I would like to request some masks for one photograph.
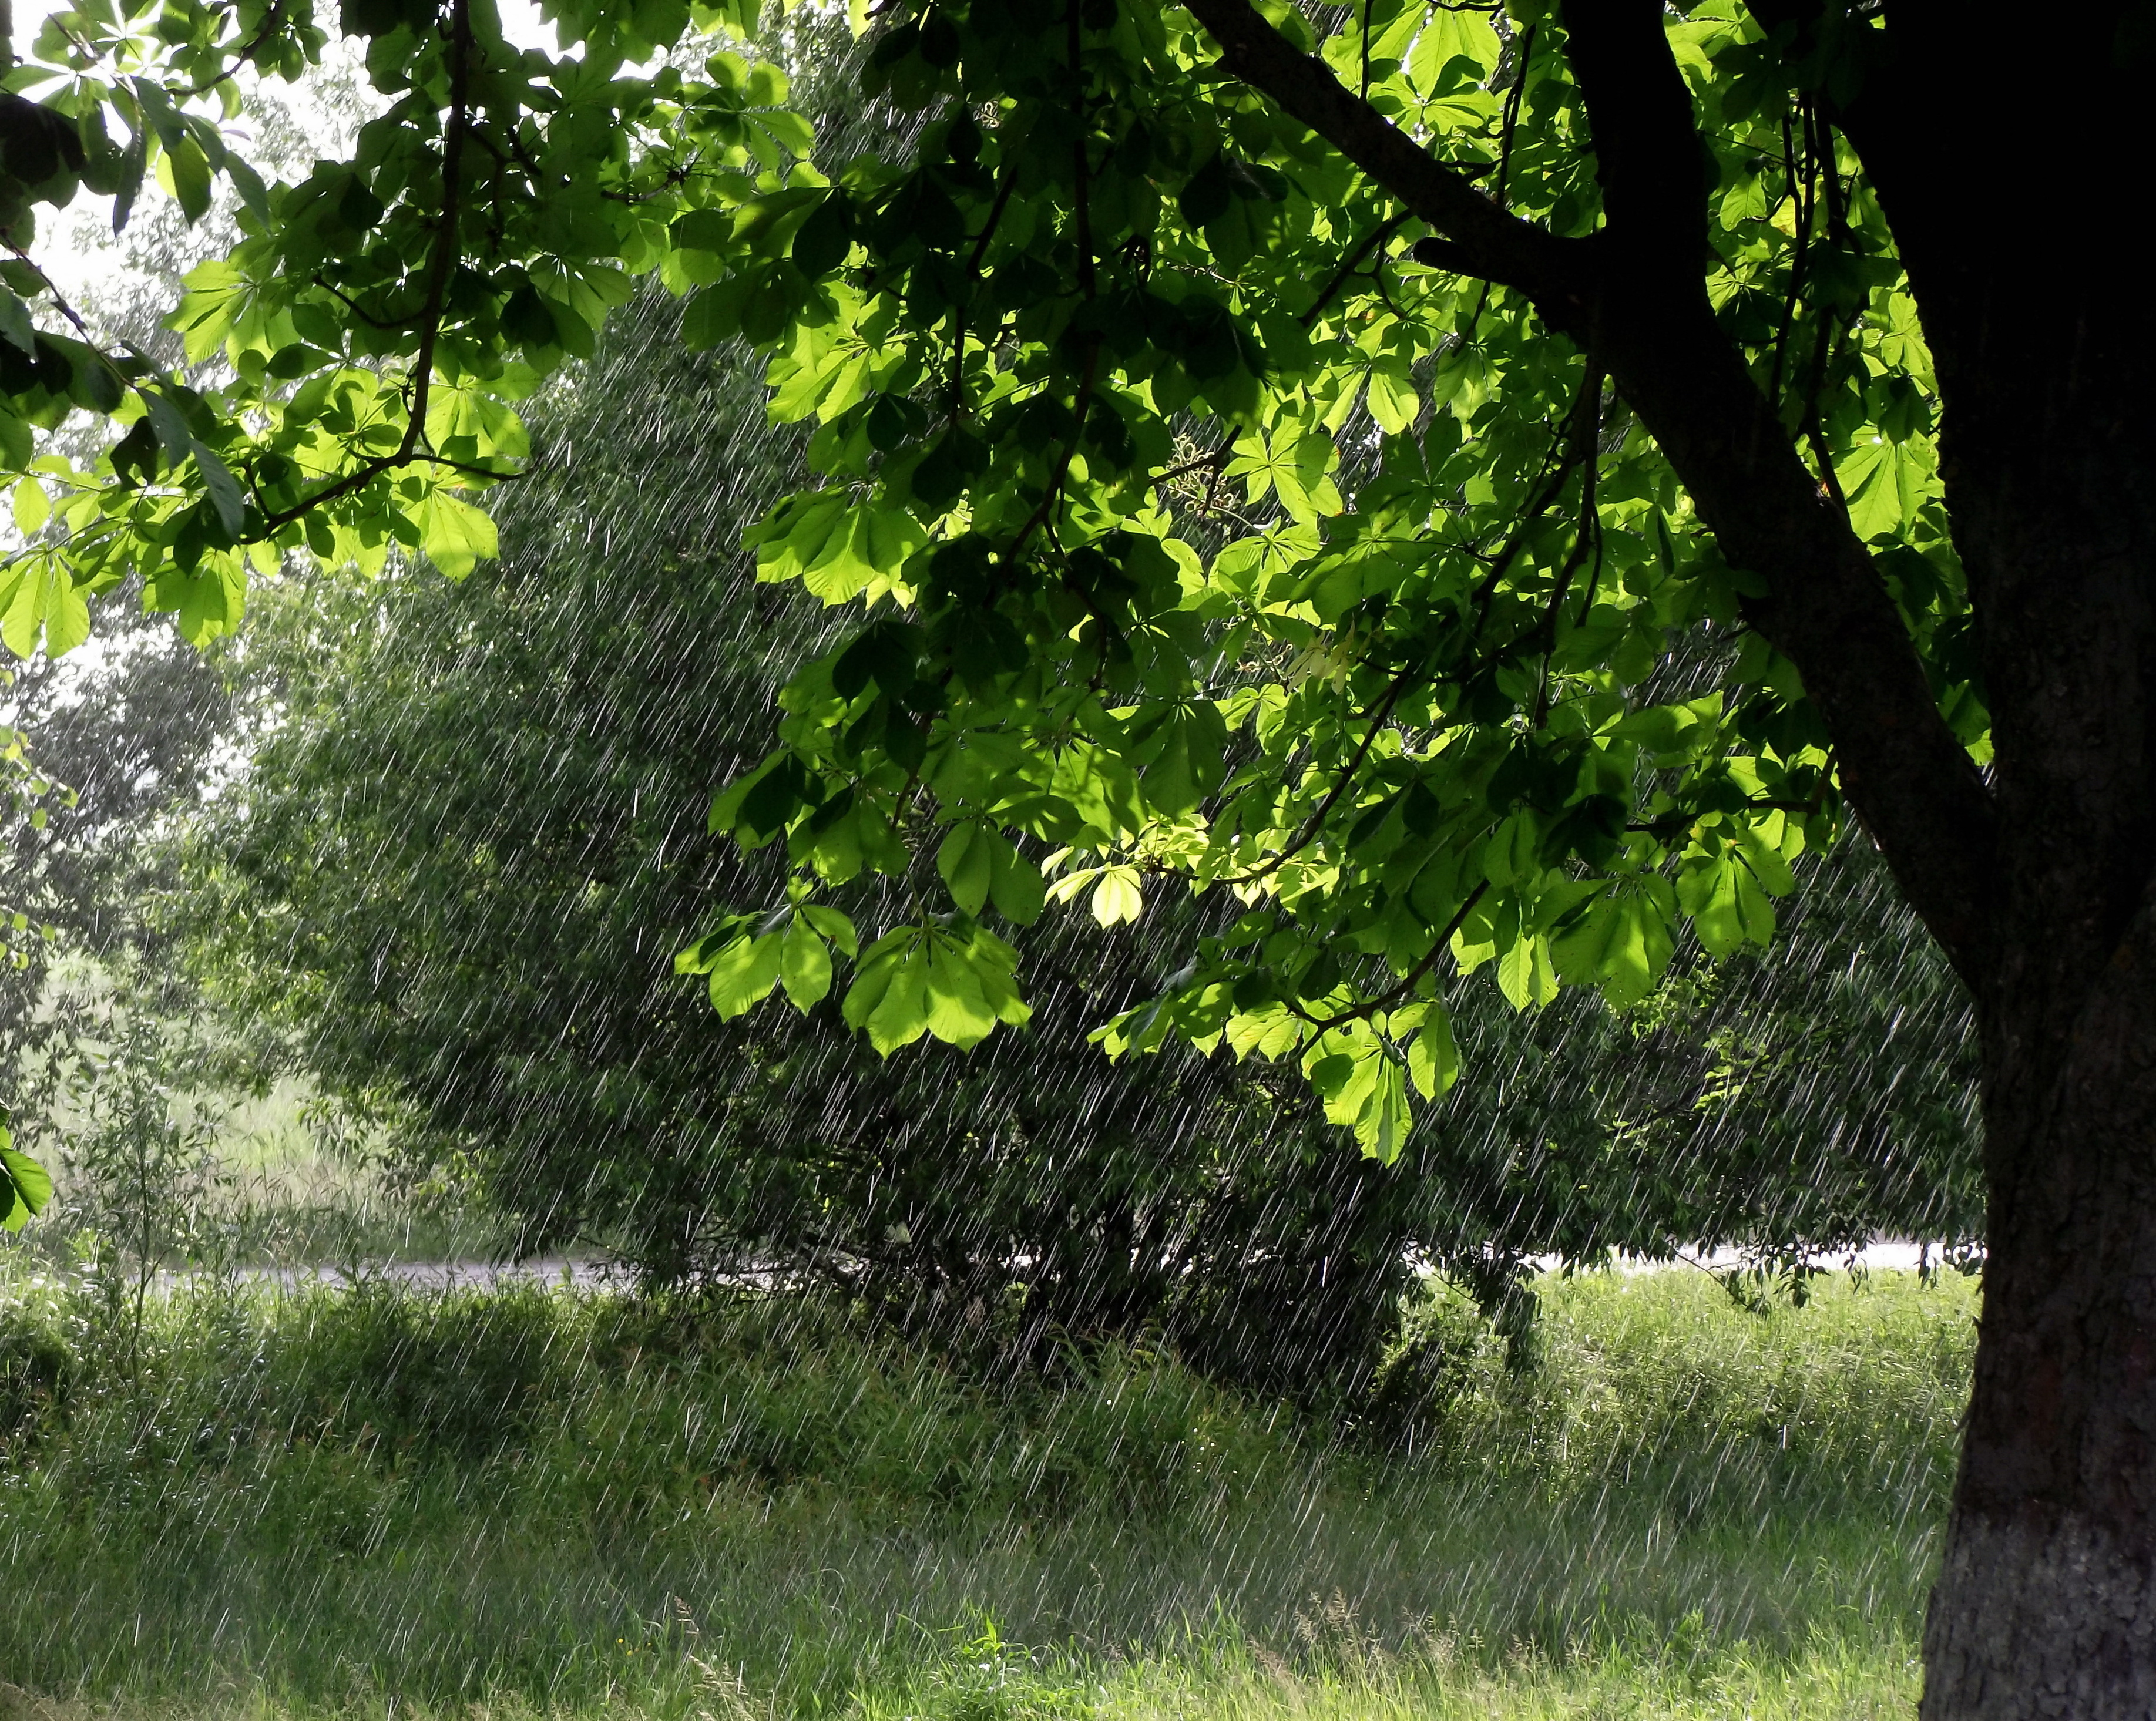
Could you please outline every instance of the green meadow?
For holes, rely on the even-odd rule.
[[[90,1283],[15,1268],[0,1293],[0,1716],[861,1718],[861,1721],[1145,1717],[1881,1717],[1912,1712],[1919,1623],[1947,1498],[1974,1335],[1972,1282],[1892,1274],[1823,1279],[1804,1306],[1751,1311],[1694,1270],[1543,1280],[1538,1362],[1517,1370],[1470,1310],[1434,1292],[1382,1387],[1349,1411],[1262,1403],[1224,1391],[1143,1347],[1068,1353],[1050,1370],[1003,1380],[982,1359],[907,1345],[814,1299],[775,1296],[662,1300],[529,1285],[427,1294],[378,1279],[347,1290],[213,1279],[151,1296],[136,1345],[122,1306]]]

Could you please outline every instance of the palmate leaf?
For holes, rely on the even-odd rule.
[[[1673,894],[1666,880],[1655,877],[1617,884],[1593,901],[1573,930],[1554,941],[1552,955],[1563,977],[1574,983],[1596,985],[1612,1007],[1624,1009],[1645,997],[1661,979],[1675,948],[1670,929],[1674,907]]]
[[[968,953],[944,939],[931,940],[926,992],[927,1026],[936,1038],[965,1049],[977,1044],[997,1026],[997,1017]]]
[[[1205,935],[1130,1043],[1181,1037],[1319,1068],[1340,1123],[1386,1154],[1458,1067],[1438,1004],[1454,984],[1492,985],[1521,1010],[1582,984],[1626,1008],[1658,983],[1684,915],[1712,952],[1769,936],[1790,858],[1835,831],[1835,762],[1801,678],[1744,626],[1761,577],[1725,560],[1632,404],[1520,286],[1488,287],[1387,187],[1254,90],[1209,24],[1180,6],[1071,14],[1071,31],[1009,28],[1006,11],[906,0],[865,54],[861,103],[918,115],[878,156],[822,160],[778,72],[726,51],[660,74],[622,70],[630,42],[665,57],[688,9],[654,0],[559,20],[593,54],[492,57],[459,102],[454,41],[432,23],[375,32],[367,66],[401,115],[362,152],[267,194],[233,172],[208,106],[223,38],[167,41],[151,21],[115,22],[120,105],[75,78],[54,114],[140,137],[190,214],[223,172],[247,209],[234,253],[192,271],[175,315],[200,388],[49,330],[44,307],[0,328],[0,448],[83,411],[145,418],[110,454],[44,469],[18,508],[55,507],[0,583],[0,637],[21,651],[79,639],[90,594],[131,576],[196,639],[239,623],[248,572],[299,555],[370,574],[406,553],[459,577],[499,549],[480,499],[527,452],[514,409],[646,278],[683,296],[683,339],[762,353],[774,419],[802,425],[814,478],[747,533],[761,577],[887,618],[806,663],[785,692],[773,751],[713,801],[712,828],[783,852],[796,873],[786,900],[696,950],[715,1005],[737,1015],[777,990],[809,1008],[845,981],[843,1015],[886,1052],[929,1035],[964,1044],[1024,1018],[1015,962],[978,922],[1032,923],[1053,899],[1118,929],[1142,918],[1147,890],[1191,886],[1250,919],[1243,943]],[[1704,290],[1763,392],[1803,377],[1805,445],[1836,448],[1853,530],[1934,570],[1909,611],[1940,641],[1967,637],[1966,597],[1940,524],[1931,364],[1878,201],[1840,156],[1830,199],[1794,184],[1784,142],[1806,99],[1744,15],[1702,12],[1663,20],[1716,161]],[[1270,5],[1258,21],[1479,187],[1557,244],[1603,228],[1602,182],[1562,26],[1383,0],[1319,18]],[[920,879],[932,857],[952,910],[858,940],[822,893],[875,873]],[[483,183],[444,185],[450,130],[478,110],[517,136]],[[1698,650],[1737,643],[1722,690],[1671,705],[1670,653]],[[1957,735],[1987,747],[1978,677],[1950,675]],[[260,66],[303,65],[313,39],[279,26]]]
[[[1369,371],[1364,397],[1372,417],[1383,432],[1397,435],[1409,430],[1419,416],[1421,403],[1406,361],[1391,357],[1378,361]]]
[[[1416,37],[1406,65],[1408,75],[1417,90],[1427,93],[1437,88],[1440,76],[1455,59],[1466,61],[1470,79],[1477,79],[1496,67],[1501,52],[1499,38],[1487,18],[1474,12],[1439,8]]]
[[[1763,945],[1771,941],[1776,924],[1774,907],[1753,869],[1743,853],[1730,847],[1717,853],[1687,857],[1676,882],[1680,904],[1691,919],[1702,945],[1717,957],[1729,955],[1748,941]]]
[[[90,621],[87,595],[77,586],[64,560],[45,554],[22,562],[0,574],[0,640],[18,656],[28,657],[42,644],[49,655],[59,656],[82,643],[90,636]]]
[[[413,512],[424,553],[442,573],[455,580],[468,575],[480,560],[490,560],[500,554],[495,522],[484,511],[443,489],[436,488]]]
[[[1096,921],[1105,928],[1122,923],[1136,923],[1143,914],[1144,898],[1136,868],[1127,867],[1112,867],[1102,869],[1094,884],[1091,898],[1091,914]]]
[[[4,1128],[0,1128],[0,1229],[19,1233],[31,1218],[44,1210],[54,1192],[50,1176],[38,1162],[13,1147]]]
[[[1851,523],[1861,537],[1871,539],[1895,536],[1915,519],[1925,498],[1937,490],[1937,454],[1928,438],[1913,437],[1898,443],[1876,433],[1862,442],[1838,465],[1839,476],[1849,500]]]
[[[774,933],[758,936],[742,935],[720,952],[708,970],[707,986],[712,1006],[723,1018],[740,1015],[768,996],[780,978],[784,955],[784,936]]]

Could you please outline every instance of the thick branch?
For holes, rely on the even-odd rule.
[[[1222,48],[1224,65],[1239,79],[1270,96],[1283,110],[1333,145],[1412,212],[1460,248],[1465,271],[1518,289],[1536,300],[1545,317],[1563,329],[1576,325],[1585,304],[1587,258],[1584,242],[1561,238],[1504,212],[1462,173],[1445,165],[1339,81],[1322,60],[1302,54],[1246,0],[1188,0],[1189,8]]]
[[[1882,848],[1905,892],[1967,981],[1979,984],[1988,961],[1996,820],[1979,773],[1938,713],[1914,648],[1870,556],[1840,508],[1807,471],[1774,411],[1711,313],[1700,264],[1706,188],[1688,92],[1672,59],[1657,0],[1575,0],[1567,8],[1569,56],[1589,112],[1608,213],[1592,348],[1666,453],[1730,561],[1765,577],[1768,595],[1747,603],[1747,619],[1795,663],[1835,740],[1844,787]]]
[[[1687,89],[1673,61],[1658,0],[1577,0],[1567,8],[1568,53],[1589,110],[1608,221],[1592,241],[1560,239],[1506,213],[1342,85],[1322,63],[1299,54],[1244,0],[1187,0],[1223,49],[1225,67],[1326,139],[1450,242],[1440,266],[1458,267],[1523,291],[1546,322],[1585,347],[1656,438],[1730,560],[1765,577],[1769,594],[1748,606],[1748,619],[1797,664],[1833,735],[1845,789],[1887,854],[1905,890],[1966,979],[1979,980],[1987,958],[1995,817],[1980,776],[1936,709],[1914,648],[1866,551],[1830,496],[1823,495],[1732,343],[1715,323],[1705,292],[1707,175]]]

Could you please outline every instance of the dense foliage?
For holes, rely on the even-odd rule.
[[[418,1121],[413,1148],[470,1165],[533,1250],[597,1236],[662,1282],[755,1266],[835,1279],[898,1316],[1035,1355],[1045,1337],[1161,1331],[1216,1374],[1280,1385],[1368,1375],[1416,1258],[1438,1262],[1500,1312],[1527,1257],[1735,1243],[1784,1263],[1890,1232],[1964,1242],[1977,1223],[1964,1021],[1953,985],[1865,853],[1852,846],[1819,882],[1820,931],[1777,962],[1716,974],[1695,964],[1629,1020],[1586,998],[1522,1018],[1496,1001],[1463,1016],[1463,1045],[1491,1078],[1456,1090],[1389,1170],[1327,1150],[1314,1108],[1283,1072],[1184,1053],[1110,1066],[1086,1031],[1154,986],[1204,922],[1202,904],[1169,899],[1137,930],[1067,912],[1045,922],[1024,960],[1039,1008],[1028,1032],[963,1054],[931,1042],[886,1062],[847,1032],[834,1007],[713,1022],[670,963],[714,895],[774,891],[780,869],[700,828],[710,784],[758,745],[773,693],[825,634],[817,608],[766,588],[725,545],[788,470],[717,363],[664,356],[660,308],[645,306],[538,421],[539,470],[504,512],[502,566],[456,584],[397,576],[367,587],[308,581],[273,592],[231,668],[259,730],[246,774],[198,814],[185,902],[232,1018],[277,1024],[284,1055],[355,1102],[394,1100]],[[1859,1036],[1880,1053],[1859,1069],[1834,1068],[1834,1048]],[[856,885],[849,909],[890,914],[893,899]],[[937,888],[926,859],[908,887]]]
[[[839,1281],[900,1319],[1037,1356],[1049,1337],[1167,1329],[1222,1372],[1296,1385],[1367,1370],[1392,1328],[1428,1190],[1329,1151],[1308,1104],[1224,1062],[1114,1070],[1085,1039],[1090,1027],[1159,980],[1158,955],[1074,919],[1032,960],[1047,1006],[1025,1040],[970,1060],[946,1047],[886,1064],[825,1010],[805,1022],[714,1022],[670,962],[716,892],[774,889],[778,873],[701,828],[711,782],[758,741],[773,689],[823,631],[814,610],[756,591],[726,521],[783,472],[784,443],[762,446],[723,371],[698,361],[654,362],[649,315],[619,330],[593,373],[557,406],[536,476],[506,512],[503,565],[458,586],[394,576],[368,589],[308,581],[273,593],[231,668],[259,730],[245,776],[198,814],[183,915],[231,1019],[276,1027],[283,1055],[357,1104],[390,1103],[413,1153],[469,1166],[532,1251],[598,1237],[662,1283],[754,1268]]]
[[[746,230],[734,274],[690,304],[689,334],[739,329],[773,346],[774,412],[822,424],[810,453],[827,481],[775,511],[755,534],[766,577],[800,580],[828,602],[896,595],[902,606],[800,673],[786,696],[785,747],[721,801],[713,817],[753,844],[783,834],[805,878],[834,880],[935,847],[957,919],[908,920],[868,949],[846,1011],[885,1047],[928,1032],[966,1044],[1024,1013],[980,914],[1029,919],[1007,831],[1054,844],[1058,894],[1086,894],[1104,919],[1137,915],[1152,873],[1233,892],[1246,909],[1158,1000],[1109,1030],[1110,1051],[1154,1049],[1170,1034],[1302,1063],[1337,1119],[1388,1158],[1406,1141],[1409,1081],[1435,1098],[1458,1067],[1440,976],[1490,966],[1515,1007],[1548,1004],[1565,979],[1635,1004],[1666,971],[1681,924],[1718,955],[1769,938],[1793,859],[1835,828],[1832,761],[1796,675],[1758,637],[1733,634],[1743,592],[1599,360],[1554,341],[1526,296],[1471,279],[1355,164],[1212,69],[1214,10],[1065,16],[983,8],[892,30],[873,55],[870,86],[941,114],[904,168],[852,167],[834,194],[793,200],[791,243]],[[1727,156],[1714,295],[1774,398],[1826,460],[1844,446],[1857,530],[1896,541],[1913,626],[1958,630],[1958,576],[1928,495],[1927,378],[1882,231],[1830,141],[1766,106],[1757,33],[1710,8],[1677,28],[1684,67]],[[1503,177],[1506,200],[1543,236],[1589,233],[1601,218],[1568,61],[1548,48],[1555,24],[1400,7],[1344,21],[1322,44],[1325,62],[1465,174]],[[721,1009],[741,1008],[777,981],[783,934],[749,916],[699,947]],[[1235,6],[1230,46],[1317,47],[1299,13],[1265,22]],[[1943,656],[1965,740],[1982,751],[1982,705]],[[994,125],[951,99],[994,93]]]
[[[1757,636],[1732,633],[1744,592],[1599,360],[1544,338],[1532,280],[1481,284],[1368,172],[1214,69],[1212,29],[1246,57],[1320,46],[1299,13],[933,8],[887,28],[868,61],[868,94],[928,118],[918,145],[813,168],[778,74],[721,54],[698,79],[608,79],[687,17],[571,8],[557,22],[582,59],[516,51],[462,0],[440,17],[354,12],[386,110],[362,129],[357,159],[269,189],[174,93],[234,101],[233,64],[295,74],[322,39],[300,10],[56,18],[38,51],[67,74],[21,124],[23,196],[61,198],[78,180],[129,202],[151,156],[192,212],[230,175],[249,236],[230,261],[204,267],[178,316],[207,394],[49,335],[15,341],[18,404],[41,423],[87,405],[135,424],[98,467],[48,461],[21,494],[16,643],[79,638],[83,595],[141,568],[151,599],[201,638],[237,615],[243,561],[300,548],[373,569],[397,541],[459,574],[495,548],[493,526],[455,493],[513,469],[527,439],[501,401],[590,341],[638,270],[686,290],[691,344],[737,332],[772,351],[775,413],[820,423],[810,458],[826,478],[757,528],[762,570],[825,598],[903,605],[803,668],[787,697],[786,746],[721,800],[714,817],[753,843],[783,832],[804,883],[708,936],[690,957],[730,1012],[777,986],[809,1003],[855,933],[803,891],[937,853],[948,904],[870,940],[844,1010],[885,1051],[927,1032],[964,1046],[1029,1013],[987,913],[1029,922],[1042,894],[1007,832],[1052,843],[1058,894],[1086,894],[1104,921],[1137,917],[1158,869],[1233,891],[1247,909],[1108,1042],[1150,1050],[1170,1032],[1303,1064],[1336,1119],[1387,1157],[1405,1142],[1409,1081],[1435,1096],[1457,1068],[1438,976],[1490,964],[1515,1006],[1548,1003],[1567,978],[1629,1004],[1654,988],[1686,923],[1717,954],[1768,937],[1793,858],[1835,827],[1834,761],[1793,669]],[[1964,611],[1932,489],[1924,352],[1863,179],[1743,17],[1706,8],[1672,38],[1722,158],[1715,302],[1862,535],[1893,543],[1897,602],[1934,656],[1952,720],[1982,755],[1982,704],[1954,652]],[[1488,230],[1525,259],[1601,219],[1558,22],[1392,5],[1332,27],[1322,54],[1366,105],[1424,136]],[[403,388],[372,361],[409,351]]]
[[[1952,986],[1922,955],[1865,963],[1869,945],[1910,944],[1869,868],[1823,917],[1838,991],[1691,971],[1660,990],[1682,904],[1707,952],[1765,940],[1791,859],[1833,829],[1831,776],[1795,679],[1757,637],[1732,632],[1742,590],[1594,366],[1537,338],[1535,314],[1503,287],[1453,288],[1435,241],[1246,93],[1202,77],[1189,27],[1072,10],[1062,35],[988,10],[901,25],[865,62],[886,101],[839,129],[834,161],[865,142],[834,188],[804,166],[809,129],[760,103],[783,79],[721,56],[708,85],[595,82],[596,68],[680,20],[581,18],[587,66],[515,53],[490,19],[355,18],[390,105],[347,168],[271,192],[197,123],[155,124],[155,85],[89,76],[116,51],[199,73],[219,26],[118,44],[128,26],[49,32],[69,92],[49,110],[145,114],[151,154],[191,214],[203,197],[191,149],[227,162],[250,237],[198,272],[178,320],[212,394],[141,374],[118,416],[141,415],[104,468],[43,467],[18,490],[22,592],[95,592],[140,564],[193,638],[236,615],[239,556],[302,540],[377,569],[393,540],[460,573],[495,533],[450,493],[528,443],[495,398],[593,341],[627,284],[613,263],[689,289],[692,347],[737,332],[773,355],[778,418],[814,417],[810,464],[834,480],[752,533],[763,579],[798,577],[826,603],[886,593],[917,620],[838,638],[761,602],[747,634],[726,510],[631,520],[604,499],[762,492],[723,464],[669,489],[658,448],[690,433],[743,436],[737,396],[715,416],[713,377],[589,405],[521,516],[534,544],[468,595],[321,591],[280,607],[261,684],[294,703],[270,744],[235,875],[259,982],[271,950],[315,977],[276,1002],[355,1094],[418,1095],[434,1140],[476,1155],[531,1242],[598,1222],[664,1275],[773,1247],[965,1301],[1024,1273],[1060,1315],[1151,1317],[1223,1203],[1240,1214],[1218,1278],[1293,1258],[1289,1279],[1342,1283],[1328,1263],[1349,1246],[1265,1181],[1231,1199],[1245,1161],[1311,1160],[1302,1114],[1261,1067],[1082,1073],[1075,1035],[1115,1016],[1108,1043],[1157,1047],[1169,1028],[1294,1057],[1329,1114],[1396,1159],[1410,1144],[1406,1081],[1443,1093],[1465,1038],[1501,1073],[1420,1132],[1425,1187],[1374,1202],[1352,1168],[1299,1173],[1360,1219],[1363,1323],[1389,1300],[1404,1237],[1496,1299],[1516,1262],[1732,1239],[1798,1260],[1883,1227],[1957,1241],[1974,1229]],[[1922,389],[1897,380],[1894,440],[1864,443],[1871,363],[1919,353],[1823,127],[1790,133],[1771,202],[1756,34],[1707,12],[1684,27],[1687,74],[1734,125],[1744,156],[1722,200],[1727,318],[1791,269],[1789,318],[1774,326],[1774,381],[1812,366],[1799,428],[1884,453],[1852,485],[1861,528],[1902,530],[1938,561],[1922,499]],[[1507,182],[1512,207],[1591,223],[1589,185],[1535,129],[1560,138],[1576,101],[1551,21],[1411,9],[1342,26],[1327,62]],[[1144,913],[1147,875],[1165,868],[1230,887],[1179,909],[1154,890],[1149,948],[1191,956],[1173,975],[1067,925],[1029,965],[1027,988],[1057,1006],[1035,1048],[872,1073],[828,1027],[697,1037],[649,958],[689,937],[712,897],[767,904],[699,940],[686,957],[726,1014],[779,986],[822,1015],[857,912],[895,923],[843,1006],[880,1050],[1027,1018],[987,912],[1030,922],[1045,868],[1105,927]],[[724,761],[738,761],[777,664],[790,673],[788,751],[741,776],[713,821],[756,845],[781,830],[807,874],[790,887],[681,827]],[[1841,1035],[1913,1033],[1916,1056],[1822,1084],[1810,1060]],[[613,151],[588,185],[515,128],[539,79],[548,149],[608,132]],[[1448,950],[1462,970],[1492,962],[1518,1024],[1429,990]],[[256,65],[293,71],[319,44],[273,12],[243,45]],[[105,362],[38,335],[50,419]],[[418,337],[408,398],[362,365]],[[507,259],[598,248],[558,281]],[[1003,89],[987,135],[952,90]],[[621,1132],[670,1145],[645,1158],[593,1153]],[[438,150],[448,201],[429,213],[421,166]],[[332,228],[379,232],[362,256],[333,256]],[[1594,978],[1620,1022],[1555,990]],[[459,248],[503,259],[489,300]]]

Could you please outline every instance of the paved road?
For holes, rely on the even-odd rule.
[[[435,1291],[459,1287],[486,1288],[514,1283],[568,1284],[581,1290],[628,1284],[627,1271],[604,1259],[548,1257],[524,1262],[494,1263],[480,1260],[390,1263],[363,1268],[363,1276]],[[1922,1263],[1922,1247],[1914,1242],[1889,1239],[1868,1245],[1855,1259],[1871,1271],[1913,1271]],[[1686,1267],[1712,1271],[1742,1265],[1743,1257],[1735,1250],[1723,1250],[1669,1263],[1620,1257],[1614,1265],[1620,1273],[1649,1273]],[[353,1277],[335,1268],[264,1268],[249,1275],[293,1286],[306,1283],[346,1284]],[[1848,1257],[1821,1257],[1821,1267],[1837,1270],[1848,1264]],[[1546,1269],[1559,1265],[1555,1257],[1537,1263]],[[742,1274],[744,1282],[760,1281],[761,1275]]]

